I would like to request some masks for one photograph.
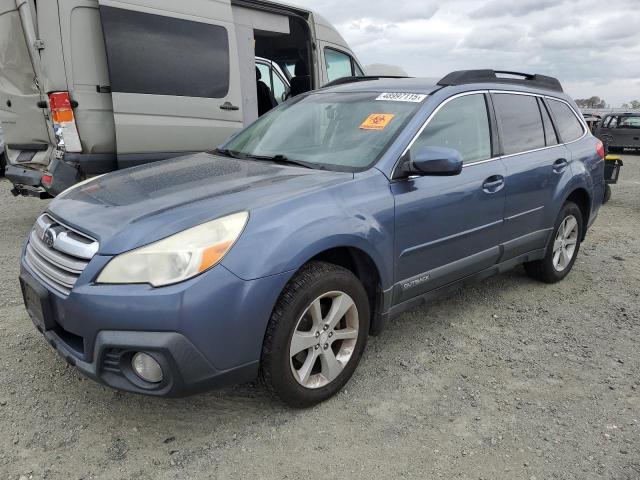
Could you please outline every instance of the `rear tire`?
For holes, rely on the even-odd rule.
[[[275,307],[268,325],[262,349],[260,376],[267,390],[284,403],[295,408],[307,408],[326,400],[338,392],[348,381],[357,367],[366,346],[370,320],[370,308],[366,291],[356,276],[347,269],[325,262],[310,262],[301,269],[285,287]]]
[[[607,184],[605,187],[605,191],[603,200],[603,204],[605,204],[610,200],[612,195],[612,191],[610,185]]]
[[[4,151],[1,153],[0,154],[0,178],[4,177],[5,175],[6,160]]]
[[[567,202],[561,210],[557,218],[545,256],[542,260],[524,263],[526,273],[532,278],[550,284],[563,280],[570,272],[576,260],[584,233],[584,226],[582,213],[579,207],[573,202]]]

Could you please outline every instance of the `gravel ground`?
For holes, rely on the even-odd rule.
[[[22,305],[17,281],[20,246],[45,203],[39,200],[10,197],[8,181],[0,181],[0,283],[3,287],[0,301],[0,479],[64,479],[115,478],[158,479],[190,478],[225,479],[373,478],[520,479],[640,479],[640,156],[627,156],[622,178],[588,238],[571,275],[563,283],[550,286],[529,281],[521,269],[489,280],[393,321],[381,337],[373,338],[353,379],[337,397],[309,411],[292,411],[269,399],[259,386],[243,385],[185,399],[164,400],[119,393],[85,379],[56,355],[32,325]]]

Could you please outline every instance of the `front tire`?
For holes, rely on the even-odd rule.
[[[311,407],[333,396],[345,385],[354,372],[365,349],[370,324],[370,307],[365,289],[352,272],[336,265],[322,262],[310,262],[301,269],[285,287],[273,311],[264,340],[261,361],[261,378],[269,392],[288,405],[297,408]]]
[[[531,278],[547,283],[555,283],[564,279],[570,272],[576,260],[584,233],[583,230],[584,226],[582,213],[579,207],[573,202],[567,202],[561,210],[555,223],[550,245],[548,245],[544,259],[524,264],[526,272]]]

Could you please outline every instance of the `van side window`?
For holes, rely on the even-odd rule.
[[[414,157],[422,147],[444,147],[457,150],[461,155],[465,164],[485,160],[491,158],[491,143],[490,128],[486,102],[484,94],[473,94],[459,97],[445,104],[435,115],[411,147],[410,154]]]
[[[363,76],[362,72],[350,55],[330,48],[325,48],[325,58],[328,80],[330,82],[340,78],[354,76]]]
[[[585,133],[582,125],[571,108],[563,102],[555,100],[549,100],[548,103],[554,116],[556,127],[563,143],[571,142],[578,139]]]
[[[546,147],[542,118],[536,97],[528,95],[502,94],[493,94],[493,100],[500,129],[503,149],[505,155],[515,154]]]
[[[112,92],[209,98],[224,98],[228,95],[230,67],[228,34],[226,28],[216,25],[109,7],[100,6],[100,10],[105,37]]]
[[[539,107],[542,115],[544,130],[546,145],[551,146],[558,145],[559,142],[555,131],[548,111],[546,106],[540,97],[538,100]]]

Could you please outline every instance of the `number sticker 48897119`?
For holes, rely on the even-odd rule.
[[[376,99],[378,101],[390,101],[401,102],[420,103],[426,99],[427,95],[423,94],[386,92],[379,95]]]

